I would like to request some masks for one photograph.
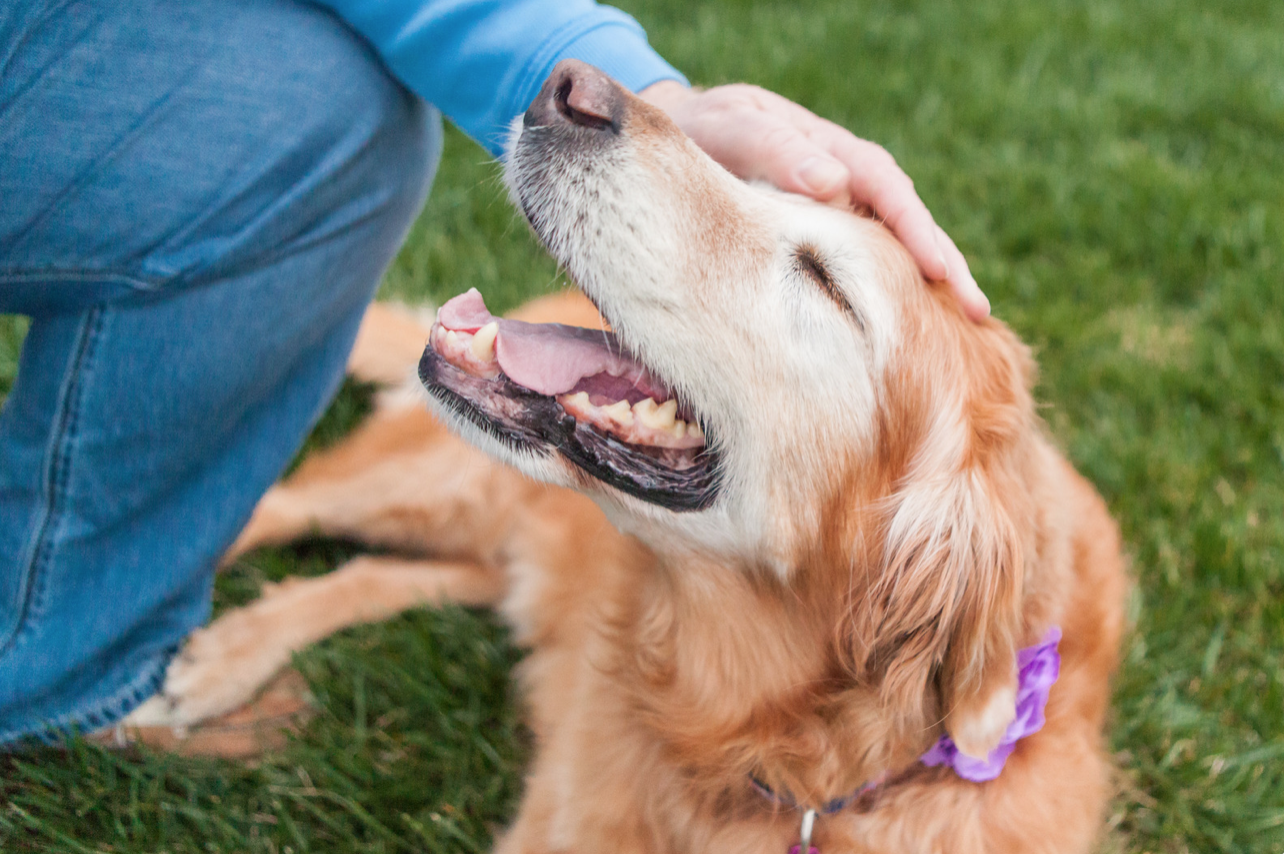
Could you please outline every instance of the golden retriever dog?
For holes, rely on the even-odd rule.
[[[587,65],[562,62],[513,133],[505,176],[516,204],[586,296],[539,300],[510,319],[492,317],[475,291],[447,302],[431,328],[387,307],[372,307],[351,363],[354,374],[394,385],[416,364],[427,395],[393,387],[349,439],[310,460],[267,495],[232,553],[314,532],[363,540],[405,556],[362,556],[328,576],[283,584],[196,634],[171,668],[165,689],[132,720],[186,725],[236,707],[306,644],[341,627],[433,601],[498,606],[529,653],[518,675],[537,745],[519,812],[495,848],[508,854],[558,852],[824,852],[1085,852],[1094,844],[1109,791],[1103,729],[1122,626],[1126,579],[1116,530],[1101,499],[1049,442],[1032,403],[1033,364],[1025,347],[999,321],[969,322],[943,287],[925,284],[907,253],[878,222],[734,178],[705,155],[663,115]]]

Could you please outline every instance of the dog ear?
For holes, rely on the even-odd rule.
[[[996,744],[1015,715],[1016,655],[1020,618],[1019,604],[1023,566],[1022,552],[1011,521],[982,472],[963,472],[946,481],[916,484],[903,491],[887,529],[883,569],[856,610],[856,637],[865,640],[867,668],[876,668],[885,704],[905,710],[921,708],[934,679],[938,680],[946,728],[964,753],[984,757]]]
[[[876,565],[852,610],[852,661],[863,678],[880,680],[883,701],[891,708],[933,714],[924,704],[936,680],[946,730],[963,753],[983,758],[995,747],[1015,715],[1016,655],[1022,628],[1022,581],[1031,547],[1021,534],[1034,528],[1033,502],[1023,475],[1036,430],[1029,388],[1034,368],[1026,350],[1011,334],[998,326],[964,334],[962,366],[953,389],[943,390],[940,378],[926,383],[929,415],[906,470],[888,503],[879,548],[868,553]]]

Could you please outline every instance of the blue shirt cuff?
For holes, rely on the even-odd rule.
[[[686,80],[651,49],[642,28],[629,14],[586,0],[316,0],[336,12],[370,41],[393,73],[418,94],[431,102],[494,155],[501,154],[511,120],[525,111],[556,63],[563,58],[575,58],[595,65],[634,92],[662,79]]]

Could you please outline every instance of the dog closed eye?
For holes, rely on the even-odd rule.
[[[794,258],[797,270],[805,277],[817,284],[823,293],[833,301],[853,319],[862,333],[865,332],[865,324],[861,315],[850,302],[846,295],[837,285],[828,267],[814,246],[804,243],[796,248]]]

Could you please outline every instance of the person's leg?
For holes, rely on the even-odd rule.
[[[0,414],[0,744],[71,727],[89,730],[110,725],[155,691],[182,637],[207,619],[213,569],[262,493],[280,473],[336,388],[365,305],[423,201],[441,146],[438,114],[397,85],[359,37],[318,7],[281,0],[24,2],[0,13],[0,309],[33,316],[16,383]]]

